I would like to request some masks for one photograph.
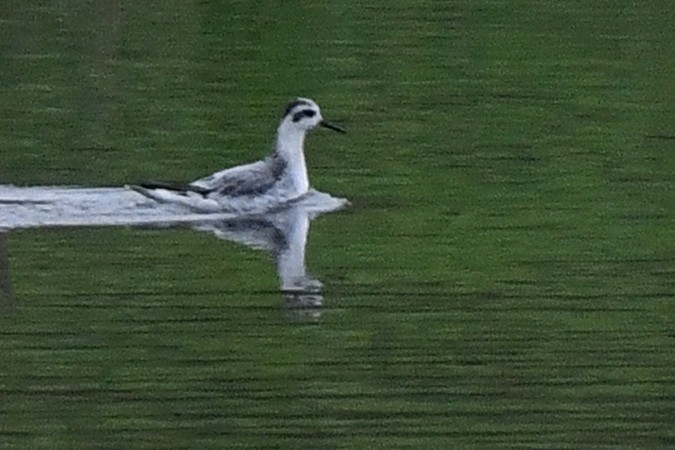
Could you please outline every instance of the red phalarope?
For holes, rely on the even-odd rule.
[[[342,133],[346,131],[324,120],[319,107],[313,100],[305,98],[297,98],[287,105],[284,115],[277,129],[276,141],[271,155],[260,161],[223,170],[195,181],[185,186],[151,182],[127,187],[147,197],[163,203],[180,204],[196,210],[214,212],[242,212],[270,210],[297,199],[309,191],[309,183],[304,153],[304,141],[306,132],[318,126],[324,127]]]

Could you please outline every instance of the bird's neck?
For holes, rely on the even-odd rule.
[[[295,129],[286,127],[282,123],[277,132],[277,138],[275,148],[275,152],[276,156],[282,158],[286,165],[286,172],[292,183],[295,189],[300,194],[307,192],[309,185],[304,153],[304,147],[305,131]]]

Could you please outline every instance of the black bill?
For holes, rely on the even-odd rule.
[[[345,130],[329,122],[323,120],[318,124],[321,126],[335,131],[341,133],[345,134],[346,132]]]

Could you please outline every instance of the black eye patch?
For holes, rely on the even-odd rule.
[[[297,122],[301,120],[302,118],[306,117],[310,118],[315,116],[316,115],[316,111],[307,109],[308,110],[303,110],[293,114],[292,119],[293,122]]]

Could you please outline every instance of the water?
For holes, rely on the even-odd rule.
[[[12,203],[0,203],[0,248],[0,396],[0,448],[225,448],[229,447],[494,448],[668,448],[674,445],[671,410],[675,407],[674,263],[673,124],[674,33],[671,2],[506,2],[485,0],[468,2],[321,2],[262,6],[241,2],[88,2],[25,5],[11,0],[0,7],[0,185],[72,186],[117,193],[120,186],[146,179],[190,181],[224,167],[260,159],[269,147],[283,104],[299,94],[317,99],[326,118],[348,128],[346,137],[315,131],[306,142],[311,182],[317,189],[352,201],[349,208],[308,221],[302,264],[283,266],[304,270],[309,306],[284,285],[278,250],[251,250],[252,236],[230,240],[224,231],[247,229],[248,224],[185,223],[168,227],[134,226],[8,227]],[[280,228],[265,223],[253,228],[274,236]]]

